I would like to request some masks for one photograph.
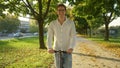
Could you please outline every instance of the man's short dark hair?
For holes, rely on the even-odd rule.
[[[62,6],[63,7],[64,7],[66,11],[66,6],[63,4],[59,4],[58,3],[57,8]]]

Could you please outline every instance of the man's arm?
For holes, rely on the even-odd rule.
[[[54,32],[53,31],[52,24],[50,24],[48,28],[47,40],[47,44],[48,52],[50,53],[54,53],[54,51],[52,47],[53,37]]]
[[[72,53],[73,49],[76,44],[75,45],[76,41],[75,43],[76,39],[76,31],[74,22],[72,22],[72,26],[70,34],[70,46],[68,50],[67,51],[68,53]]]

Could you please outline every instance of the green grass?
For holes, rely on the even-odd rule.
[[[17,39],[16,37],[16,39],[0,41],[0,68],[48,68],[53,61],[53,57],[52,55],[47,53],[46,49],[38,49],[39,47],[38,41],[38,37],[32,37],[30,38],[25,38]]]
[[[96,41],[99,45],[100,43],[100,47],[101,46],[108,50],[109,51],[113,52],[115,54],[119,57],[120,57],[120,38],[110,38],[109,41],[104,41],[104,39],[102,38],[88,38],[91,40]]]

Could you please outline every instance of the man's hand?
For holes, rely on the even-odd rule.
[[[73,51],[73,49],[71,48],[67,50],[67,53],[71,54]]]
[[[54,51],[51,47],[51,49],[48,49],[48,53],[52,53],[50,54],[54,53]]]

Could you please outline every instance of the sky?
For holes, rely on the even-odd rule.
[[[17,18],[21,21],[29,21],[29,19],[27,18],[21,17]]]
[[[22,13],[20,17],[18,17],[19,20],[24,21],[29,21],[29,19],[30,15],[26,15],[26,17],[22,17]]]
[[[110,26],[120,26],[120,17],[118,17],[118,18],[112,21],[109,25]]]

